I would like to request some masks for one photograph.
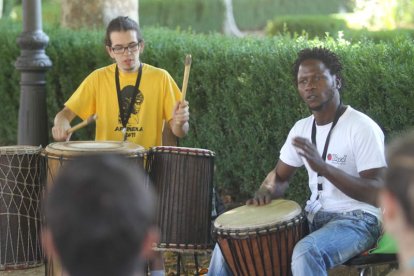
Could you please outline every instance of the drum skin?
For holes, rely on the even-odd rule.
[[[41,147],[29,146],[9,146],[5,147],[0,147],[0,270],[7,270],[11,269],[16,270],[38,266],[43,264],[43,253],[40,240],[41,224],[41,200],[43,185],[42,187],[44,169],[41,157]]]
[[[144,168],[144,159],[146,152],[142,146],[130,142],[112,141],[72,141],[68,142],[58,142],[50,144],[46,147],[42,154],[45,155],[47,172],[47,190],[54,184],[55,178],[60,168],[77,157],[87,155],[111,154],[123,156],[130,160],[132,166],[138,166]],[[46,264],[45,273],[46,276],[64,276],[59,260],[53,259],[48,259]]]
[[[234,275],[291,275],[291,271],[290,264],[294,246],[302,237],[308,233],[307,221],[302,213],[301,207],[294,201],[280,199],[278,200],[273,200],[270,204],[261,206],[242,206],[226,212],[220,215],[214,223],[214,227],[213,234],[219,245],[223,255]]]
[[[79,156],[85,155],[104,154],[114,154],[124,156],[139,166],[144,167],[144,161],[145,151],[143,147],[130,142],[110,141],[71,141],[69,142],[58,142],[50,144],[46,147],[43,153],[47,161],[47,186],[52,185],[55,177],[59,169],[67,162]]]

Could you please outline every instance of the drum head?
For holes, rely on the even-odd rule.
[[[165,146],[156,146],[158,147],[153,147],[151,148],[151,152],[156,153],[168,153],[179,154],[188,155],[207,156],[215,156],[215,152],[206,149],[196,148],[181,147]]]
[[[1,146],[0,149],[0,153],[1,155],[14,154],[32,154],[39,153],[41,149],[41,146],[20,145],[15,145],[13,146]]]
[[[72,141],[68,142],[60,142],[52,143],[47,146],[45,150],[48,155],[52,155],[65,156],[69,157],[87,154],[93,154],[108,153],[130,155],[144,155],[145,149],[141,146],[130,142],[112,141]]]
[[[290,200],[278,199],[279,200],[274,200],[269,204],[263,206],[245,205],[226,212],[220,215],[214,222],[214,227],[218,230],[235,230],[243,232],[248,232],[254,229],[259,229],[279,224],[283,222],[291,220],[301,214],[301,207],[295,202]]]

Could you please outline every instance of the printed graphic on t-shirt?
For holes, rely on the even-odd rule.
[[[127,129],[126,137],[135,137],[135,132],[143,131],[143,128],[138,126],[139,122],[138,115],[140,111],[142,104],[144,100],[143,94],[139,90],[136,96],[134,105],[132,109],[131,114],[128,121],[129,123],[135,126],[127,126],[126,131]],[[121,104],[120,108],[121,108],[118,120],[120,127],[116,127],[115,131],[122,131],[122,115],[125,119],[128,114],[131,102],[135,92],[135,87],[130,85],[123,88],[120,94]],[[133,122],[131,120],[132,118],[137,121]]]

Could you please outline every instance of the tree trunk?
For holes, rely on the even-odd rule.
[[[62,10],[61,25],[66,28],[77,29],[84,27],[89,27],[87,28],[95,27],[99,28],[102,27],[106,27],[110,20],[118,16],[127,16],[137,21],[138,23],[138,0],[96,0],[92,1],[78,0],[61,0]]]
[[[232,3],[232,0],[223,0],[225,6],[225,10],[226,14],[225,15],[225,19],[223,28],[224,34],[229,35],[240,37],[244,36],[244,35],[238,28],[234,18]]]

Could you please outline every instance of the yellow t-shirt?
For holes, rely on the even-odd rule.
[[[168,122],[172,117],[174,107],[177,101],[181,99],[181,92],[173,79],[167,71],[152,66],[147,64],[143,64],[141,82],[139,88],[139,92],[136,97],[134,106],[127,124],[127,140],[147,148],[161,145],[162,141],[162,131],[164,120]],[[74,93],[64,105],[71,110],[84,120],[93,114],[97,114],[95,140],[112,140],[119,141],[123,139],[122,128],[123,128],[120,117],[118,98],[115,82],[115,71],[116,63],[94,71],[85,79]],[[119,74],[122,104],[122,110],[128,110],[131,99],[131,95],[137,78],[137,72],[131,73],[125,73],[119,70]]]

